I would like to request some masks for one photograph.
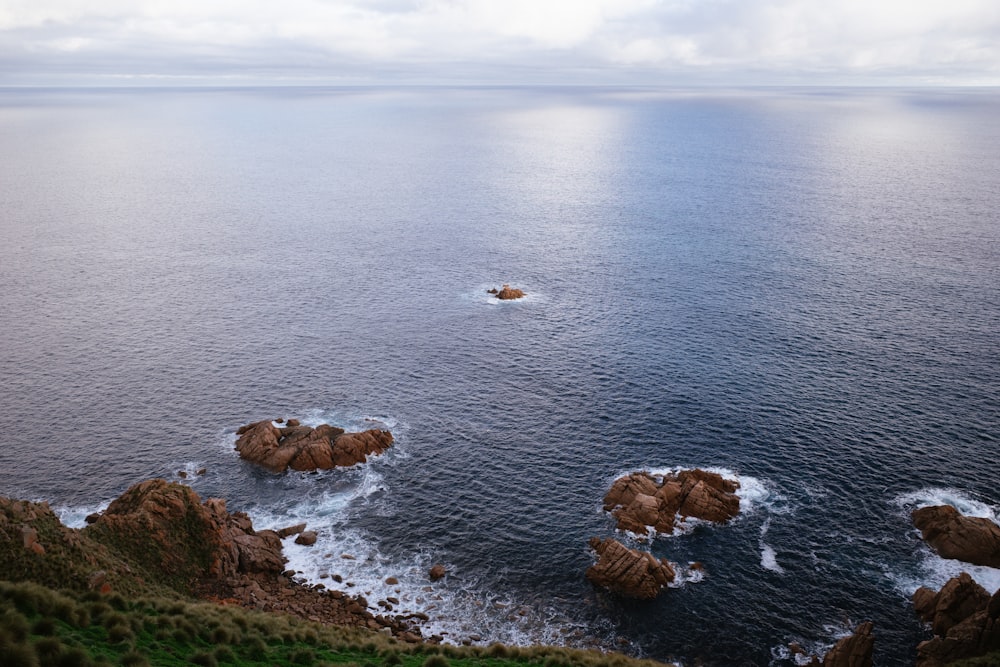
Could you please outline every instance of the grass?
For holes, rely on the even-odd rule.
[[[120,595],[106,596],[91,592],[59,591],[34,583],[0,582],[0,665],[7,667],[104,667],[108,666],[139,667],[201,665],[205,667],[325,665],[335,667],[652,667],[658,663],[630,659],[620,655],[553,647],[462,647],[404,643],[368,630],[321,625],[288,616],[202,602],[182,602],[167,598],[127,598]]]

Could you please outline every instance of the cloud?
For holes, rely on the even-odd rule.
[[[1000,83],[1000,4],[992,0],[951,0],[943,2],[776,0],[359,0],[0,0],[0,77],[19,80],[50,76],[237,76],[262,78],[415,77],[424,80],[476,80],[487,84],[499,77],[560,81],[583,76],[610,82],[668,82],[676,78],[771,82],[800,79],[921,80]]]

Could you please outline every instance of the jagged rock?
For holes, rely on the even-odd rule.
[[[855,630],[853,634],[838,641],[826,655],[822,663],[823,667],[871,667],[873,663],[874,634],[873,633],[873,622],[866,622],[859,625]]]
[[[954,507],[943,505],[920,508],[913,511],[911,515],[914,524],[921,532],[923,538],[941,557],[960,560],[972,564],[1000,568],[1000,526],[988,519],[984,518],[963,516]]]
[[[277,533],[280,538],[284,539],[292,535],[296,535],[303,532],[306,528],[307,523],[301,523],[293,526],[289,526],[278,530]]]
[[[934,634],[945,636],[950,629],[964,620],[986,605],[990,597],[989,593],[967,573],[963,572],[957,577],[950,579],[937,594],[923,586],[914,593],[914,608],[920,618],[930,624]]]
[[[601,540],[593,537],[590,541],[590,546],[599,556],[598,562],[586,570],[586,576],[592,583],[624,596],[640,599],[652,599],[658,596],[662,589],[674,580],[675,574],[673,567],[667,560],[655,558],[651,553],[629,549],[614,539]]]
[[[965,572],[947,582],[937,594],[925,588],[918,589],[914,596],[914,606],[921,619],[931,624],[935,635],[932,639],[920,643],[917,648],[917,667],[940,667],[956,660],[981,656],[994,651],[1000,651],[1000,589],[991,596]]]
[[[242,426],[237,432],[238,437],[235,447],[242,458],[263,466],[275,472],[282,472],[290,468],[295,470],[306,471],[353,465],[366,462],[368,455],[382,453],[393,443],[393,437],[389,431],[373,429],[358,433],[345,433],[343,429],[325,424],[320,425],[315,428],[300,425],[296,420],[289,420],[284,427],[275,426],[270,419]]]
[[[656,532],[669,534],[673,532],[678,517],[692,517],[722,524],[739,514],[739,498],[735,493],[739,486],[738,482],[726,479],[716,473],[695,469],[657,478],[647,472],[635,472],[616,479],[604,499],[604,509],[611,512],[615,518],[619,529],[644,535],[651,526]]]
[[[429,573],[429,578],[433,581],[438,581],[446,575],[446,571],[443,565],[440,564],[436,564],[430,568]]]
[[[508,284],[504,284],[499,291],[494,290],[490,290],[490,293],[494,294],[499,300],[512,300],[521,298],[525,296],[525,292],[516,288],[511,288]]]

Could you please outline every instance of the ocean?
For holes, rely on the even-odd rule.
[[[398,612],[427,614],[424,631],[457,642],[551,643],[608,649],[688,665],[794,665],[790,642],[820,653],[863,620],[874,620],[876,665],[911,665],[917,642],[927,638],[908,597],[967,568],[991,591],[1000,586],[1000,571],[940,559],[921,543],[907,516],[917,506],[944,503],[996,520],[1000,507],[1000,92],[994,89],[414,88],[0,89],[0,411],[6,423],[0,449],[0,495],[48,501],[71,526],[144,478],[165,477],[250,514],[257,529],[305,522],[320,535],[315,547],[285,546],[298,578],[378,599],[399,598]],[[698,525],[682,534],[643,542],[618,533],[600,504],[613,479],[627,471],[695,468],[717,469],[741,480],[741,515],[726,526]],[[389,427],[397,442],[384,456],[349,470],[273,475],[239,459],[232,446],[239,425],[279,416],[354,428]],[[681,580],[653,602],[629,602],[594,589],[585,578],[589,537],[615,537],[679,564]],[[500,303],[485,292],[506,282],[526,291],[522,301]],[[449,573],[432,585],[426,570],[439,562]]]

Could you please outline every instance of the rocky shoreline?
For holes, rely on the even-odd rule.
[[[33,581],[47,586],[108,595],[177,595],[262,611],[280,613],[323,624],[369,629],[412,643],[443,641],[441,637],[423,637],[419,625],[428,618],[420,614],[391,615],[393,600],[377,601],[383,613],[374,613],[366,598],[297,581],[283,554],[283,540],[311,545],[317,537],[304,523],[279,530],[256,530],[246,513],[228,511],[222,498],[202,499],[187,485],[155,479],[135,484],[100,513],[87,517],[87,526],[78,530],[62,525],[48,504],[0,498],[0,569],[15,580]],[[739,513],[738,482],[701,470],[689,470],[659,477],[640,471],[616,479],[603,502],[621,532],[641,528],[638,538],[669,532],[688,517],[722,526]],[[914,611],[934,635],[918,645],[916,667],[943,667],[952,661],[1000,653],[1000,590],[989,593],[964,572],[936,591],[921,587],[913,596]],[[589,543],[598,561],[585,572],[591,583],[616,595],[641,600],[652,600],[676,580],[677,565],[639,549],[629,549],[615,538],[592,538]],[[1000,526],[987,519],[963,516],[948,505],[913,510],[912,521],[928,544],[943,557],[994,567],[1000,554]],[[828,667],[870,667],[876,630],[867,620],[835,645],[823,658],[806,656],[799,646],[789,646],[798,664]],[[270,421],[251,424],[243,433],[278,429]],[[444,577],[445,571],[438,564],[428,572],[428,585]]]
[[[63,526],[47,504],[0,498],[0,535],[7,546],[0,550],[0,563],[9,574],[18,570],[28,575],[24,578],[57,588],[95,591],[104,594],[178,594],[251,609],[287,614],[315,622],[381,631],[407,642],[436,641],[422,636],[415,618],[372,613],[364,597],[297,583],[286,569],[281,539],[304,534],[303,526],[283,531],[255,530],[249,517],[243,512],[229,513],[223,499],[211,498],[204,501],[188,486],[155,478],[132,486],[81,530]]]

